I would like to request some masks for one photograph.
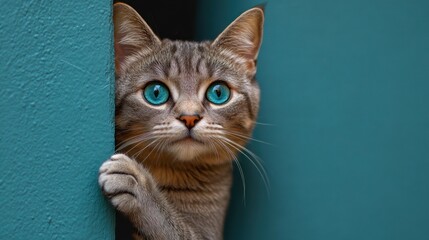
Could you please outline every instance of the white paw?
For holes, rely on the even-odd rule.
[[[110,200],[113,206],[124,213],[132,212],[135,207],[137,207],[139,195],[142,188],[144,188],[146,181],[142,167],[135,161],[123,154],[115,154],[108,160],[103,163],[99,171],[99,184],[103,192]]]

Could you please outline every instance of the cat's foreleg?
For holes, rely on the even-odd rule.
[[[104,194],[108,197],[115,208],[126,215],[129,219],[140,232],[143,235],[151,239],[199,239],[191,227],[186,225],[175,210],[169,203],[163,194],[159,191],[153,178],[149,172],[140,164],[123,154],[115,154],[100,167],[99,182],[100,186]]]

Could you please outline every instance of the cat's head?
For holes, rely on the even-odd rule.
[[[259,101],[259,89],[254,77],[256,72],[256,60],[262,39],[263,23],[264,16],[261,8],[253,8],[243,13],[232,23],[212,42],[193,42],[160,40],[136,11],[126,4],[118,3],[114,6],[115,65],[116,75],[116,135],[119,148],[142,161],[146,158],[158,158],[166,155],[180,161],[195,161],[203,159],[209,161],[224,161],[233,159],[233,155],[245,144],[252,132],[258,111]]]

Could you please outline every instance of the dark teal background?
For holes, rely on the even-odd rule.
[[[255,143],[248,147],[263,159],[271,181],[271,192],[268,199],[259,174],[243,156],[240,161],[245,165],[247,192],[244,206],[240,179],[236,179],[226,227],[226,239],[352,240],[429,240],[429,1],[423,0],[402,1],[392,0],[331,0],[327,1],[309,0],[270,0],[267,5],[264,40],[258,63],[258,79],[263,91],[259,121],[273,126],[258,125],[254,137],[271,143],[275,146]],[[212,39],[243,11],[260,3],[256,1],[204,0],[200,4],[198,26],[200,39]]]
[[[113,52],[111,18],[111,2],[106,0],[88,1],[23,1],[7,0],[1,2],[0,15],[0,195],[0,240],[49,240],[53,239],[94,240],[114,239],[114,212],[102,195],[97,183],[98,169],[102,162],[110,156],[114,150],[113,109],[114,96],[113,91]]]

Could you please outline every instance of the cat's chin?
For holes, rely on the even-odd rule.
[[[183,161],[191,161],[197,158],[202,155],[206,154],[210,149],[202,142],[192,138],[186,137],[188,138],[181,139],[183,140],[175,141],[171,146],[170,144],[169,150],[178,160]]]

